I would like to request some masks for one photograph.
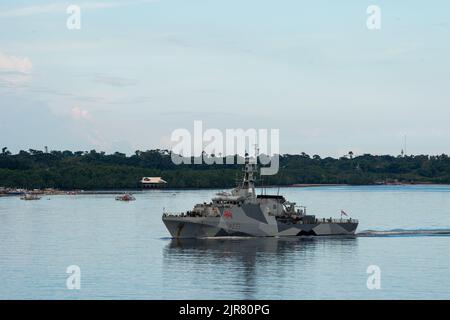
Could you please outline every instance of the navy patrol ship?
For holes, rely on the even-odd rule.
[[[222,237],[247,237],[300,236],[330,236],[353,235],[358,225],[358,221],[352,218],[342,219],[322,218],[317,218],[313,215],[307,214],[306,207],[299,207],[293,202],[287,201],[282,195],[255,195],[255,178],[258,171],[256,161],[251,161],[246,153],[242,182],[230,192],[220,192],[208,203],[198,204],[194,206],[193,210],[178,214],[168,213],[163,213],[162,220],[173,238],[199,238]]]

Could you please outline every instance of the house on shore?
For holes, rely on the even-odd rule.
[[[167,184],[167,182],[160,177],[143,177],[141,180],[141,187],[144,189],[160,188],[164,188]]]

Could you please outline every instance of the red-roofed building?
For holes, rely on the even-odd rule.
[[[166,186],[167,182],[160,177],[143,177],[141,180],[142,189],[143,188],[161,188]]]

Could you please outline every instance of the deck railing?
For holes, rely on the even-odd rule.
[[[164,212],[163,215],[163,217],[172,217],[170,216],[174,217],[187,216],[184,212]]]
[[[337,219],[333,218],[316,218],[314,222],[312,223],[358,223],[360,222],[356,219],[350,218],[341,218]],[[165,212],[164,214],[163,212],[163,217],[196,217],[201,216],[200,214],[192,212],[178,212],[180,213],[172,212]],[[310,222],[301,221],[301,220],[297,222],[300,223],[307,224]]]
[[[344,219],[342,218],[337,219],[333,218],[316,218],[316,222],[319,223],[359,223],[359,221],[357,219],[349,218]]]

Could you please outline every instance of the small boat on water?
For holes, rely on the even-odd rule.
[[[115,199],[119,201],[132,201],[136,200],[134,196],[130,194],[126,194],[117,196],[116,197]]]
[[[19,199],[24,200],[39,200],[42,198],[35,194],[26,194],[24,195]]]

